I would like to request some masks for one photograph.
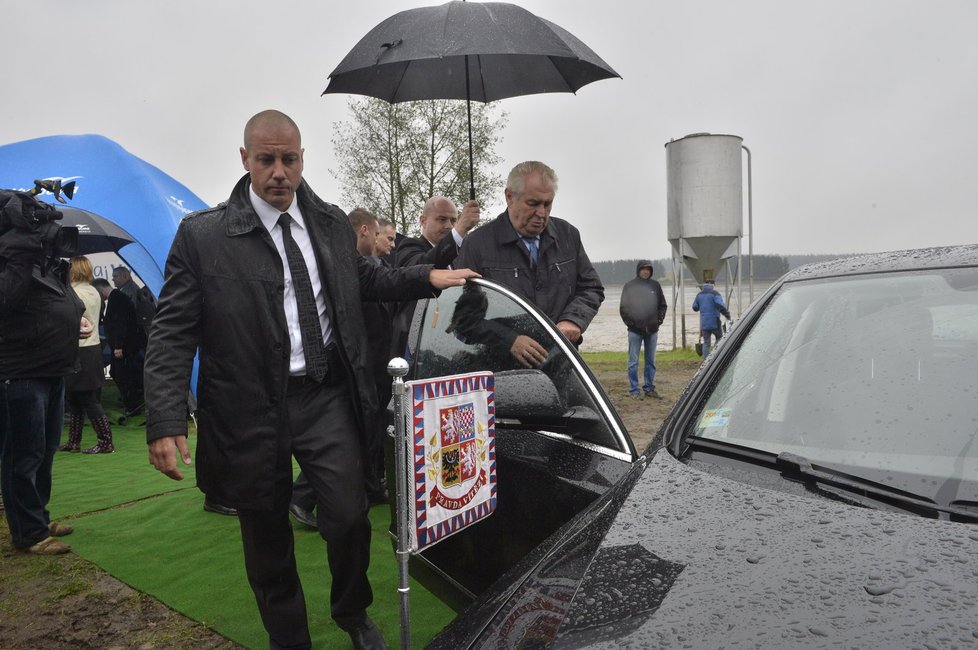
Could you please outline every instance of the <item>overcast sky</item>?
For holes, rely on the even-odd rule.
[[[974,0],[696,0],[650,1],[521,0],[518,4],[574,33],[624,77],[597,82],[571,94],[541,95],[503,100],[509,119],[501,149],[501,174],[523,159],[543,159],[561,178],[553,213],[578,225],[592,260],[667,256],[665,143],[697,131],[739,135],[752,152],[754,249],[758,253],[842,253],[978,242],[978,3]],[[238,154],[244,121],[259,110],[275,107],[291,115],[302,129],[306,178],[325,199],[339,202],[338,182],[331,176],[333,124],[347,118],[347,95],[320,96],[330,71],[371,27],[397,11],[438,2],[377,0],[363,2],[216,0],[33,2],[0,0],[4,20],[0,144],[55,134],[100,133],[178,179],[210,205],[225,199],[242,171]],[[501,194],[482,214],[493,217],[505,207]]]

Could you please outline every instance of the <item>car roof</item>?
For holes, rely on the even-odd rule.
[[[926,248],[884,252],[846,257],[833,260],[805,265],[787,273],[781,280],[787,282],[839,276],[939,268],[978,266],[978,244]]]

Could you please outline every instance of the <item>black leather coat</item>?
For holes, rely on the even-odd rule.
[[[431,264],[438,269],[446,269],[452,265],[458,254],[458,248],[455,244],[453,233],[448,232],[436,247],[423,237],[403,237],[397,244],[393,254],[395,267],[405,267],[421,264]],[[403,301],[396,305],[393,320],[393,330],[389,350],[390,356],[403,356],[411,324],[416,309],[417,301]]]
[[[225,506],[269,510],[273,504],[275,464],[289,461],[284,429],[290,346],[284,307],[284,266],[269,234],[251,206],[249,194],[250,175],[243,176],[227,203],[187,216],[180,225],[166,263],[166,276],[148,345],[145,366],[145,393],[148,407],[147,440],[187,433],[186,403],[194,354],[199,347],[197,477],[199,488]],[[354,232],[345,214],[336,206],[324,203],[304,181],[296,194],[314,246],[317,262],[331,309],[331,325],[345,365],[362,436],[366,436],[362,412],[376,410],[376,393],[370,371],[361,298],[377,300],[430,297],[436,293],[427,281],[430,265],[393,270],[370,262],[356,251]]]

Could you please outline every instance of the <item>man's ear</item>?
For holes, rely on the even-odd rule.
[[[241,147],[239,149],[243,166],[245,170],[250,172],[250,169],[248,159],[248,154],[245,148]]]

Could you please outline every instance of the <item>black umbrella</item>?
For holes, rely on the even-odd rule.
[[[393,103],[427,99],[460,99],[488,102],[515,96],[553,92],[573,92],[593,81],[620,76],[585,44],[561,27],[513,4],[492,2],[487,3],[454,1],[441,5],[403,11],[383,21],[364,36],[329,76],[329,84],[323,93],[347,93],[371,96]],[[469,104],[470,198],[474,198],[471,122],[471,108]]]
[[[62,206],[57,206],[58,211],[62,213],[63,217],[59,223],[63,226],[73,226],[78,228],[79,237],[76,252],[77,256],[104,252],[117,252],[124,246],[135,241],[133,237],[125,230],[111,221],[94,213],[77,208]]]

